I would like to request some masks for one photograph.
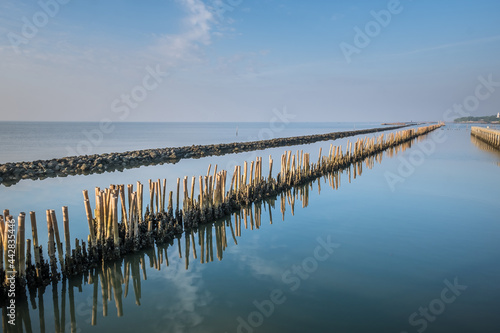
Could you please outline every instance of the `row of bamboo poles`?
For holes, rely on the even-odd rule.
[[[253,203],[279,194],[333,172],[348,168],[350,176],[351,165],[355,165],[354,174],[361,172],[356,166],[368,157],[378,156],[380,152],[397,147],[444,125],[438,124],[398,132],[371,138],[358,139],[353,142],[348,141],[344,151],[341,146],[330,145],[328,155],[323,155],[320,147],[318,162],[311,161],[309,153],[287,151],[282,155],[277,176],[273,178],[273,159],[269,156],[269,173],[265,177],[263,173],[263,159],[259,158],[242,166],[236,166],[230,179],[226,170],[218,170],[216,164],[212,173],[210,164],[206,176],[177,179],[174,190],[167,192],[167,179],[149,180],[149,198],[144,198],[143,184],[137,182],[135,191],[133,185],[112,185],[106,189],[94,188],[93,209],[88,191],[83,191],[89,234],[86,240],[75,239],[73,249],[70,237],[68,207],[62,208],[64,243],[61,238],[56,212],[48,209],[46,215],[48,235],[47,260],[43,257],[42,247],[38,244],[36,212],[30,212],[33,245],[30,239],[25,239],[25,213],[19,214],[16,241],[15,275],[18,280],[16,286],[23,289],[26,284],[30,287],[45,285],[64,276],[74,275],[107,262],[169,240],[183,232],[187,232],[205,223],[225,217]],[[13,270],[8,268],[8,234],[5,223],[13,218],[6,209],[0,217],[1,245],[0,257],[5,258],[0,266],[1,281],[5,281],[0,292],[5,292],[8,274],[13,275]],[[31,247],[34,251],[34,263],[32,262]]]
[[[60,297],[57,287],[52,288],[52,297],[54,313],[54,327],[57,332],[78,332],[83,328],[76,323],[77,315],[89,315],[88,324],[97,325],[99,307],[104,318],[109,315],[109,302],[114,302],[117,317],[123,316],[123,298],[127,298],[132,287],[136,305],[141,306],[142,288],[142,280],[147,280],[147,267],[157,270],[170,265],[167,249],[178,252],[178,257],[184,260],[185,270],[189,268],[191,255],[194,260],[199,259],[201,264],[213,262],[215,256],[220,262],[231,238],[235,245],[238,245],[237,238],[242,236],[242,229],[256,230],[261,228],[263,210],[269,213],[269,224],[273,224],[272,210],[277,204],[276,198],[256,202],[237,211],[221,220],[200,225],[197,229],[184,234],[184,249],[182,249],[181,238],[177,238],[177,246],[174,245],[174,239],[143,250],[136,254],[124,257],[117,261],[109,262],[102,262],[101,266],[97,267],[68,280],[63,279]],[[321,180],[335,191],[340,187],[342,173],[346,173],[349,183],[363,173],[363,163],[369,170],[377,163],[381,163],[383,153],[377,153],[353,164],[347,169],[325,174],[315,182],[311,182],[288,189],[279,195],[280,208],[283,222],[288,205],[293,216],[296,202],[300,201],[303,208],[308,206],[310,192],[317,183],[318,193],[321,193]],[[18,312],[18,327],[19,331],[33,332],[29,308],[29,303],[34,310],[38,309],[39,332],[46,332],[44,304],[44,285],[34,290],[30,290],[30,298],[19,303]],[[75,313],[75,302],[74,291],[75,287],[82,293],[82,283],[92,286],[93,292]],[[3,332],[9,332],[12,327],[7,324],[7,309],[3,306]],[[66,294],[69,295],[70,322],[66,321]],[[408,142],[392,148],[396,153],[409,147]],[[213,238],[215,234],[215,248]]]
[[[178,258],[183,260],[185,269],[189,268],[191,257],[203,264],[213,262],[215,257],[221,261],[230,240],[237,246],[237,238],[242,236],[242,224],[246,230],[256,230],[261,228],[263,210],[268,210],[270,224],[273,224],[272,211],[277,201],[271,198],[265,202],[257,202],[221,220],[201,225],[196,231],[192,230],[184,235],[184,249],[181,238],[174,239],[112,262],[103,262],[101,266],[93,269],[77,277],[63,280],[61,288],[52,287],[52,302],[54,326],[56,332],[76,332],[83,331],[83,326],[89,324],[93,326],[98,325],[98,311],[106,318],[109,314],[109,305],[113,301],[117,317],[124,316],[123,301],[133,291],[136,305],[141,306],[142,290],[142,282],[148,279],[148,269],[160,270],[164,267],[168,267],[173,263],[169,259],[168,252],[177,250]],[[14,330],[8,323],[7,309],[4,305],[2,309],[3,332],[45,332],[50,324],[46,324],[44,292],[45,287],[41,286],[24,299],[19,302],[18,311],[17,326]],[[294,200],[301,200],[303,208],[308,205],[308,193],[313,187],[312,182],[280,194],[283,205],[287,202],[293,210]],[[84,284],[88,284],[92,289],[91,295],[75,306],[75,288],[82,293]],[[334,189],[338,188],[338,181],[340,174],[328,175],[324,177]],[[33,310],[38,310],[38,330],[33,327],[29,309],[30,304]],[[77,324],[77,318],[83,315],[91,316],[82,324]],[[66,318],[67,300],[69,301],[69,322]],[[337,179],[337,188],[330,180]],[[287,209],[282,205],[282,214]]]
[[[500,131],[482,127],[472,126],[471,129],[471,135],[487,143],[495,148],[500,149]]]

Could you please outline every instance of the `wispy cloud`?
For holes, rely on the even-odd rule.
[[[453,48],[462,46],[466,46],[480,44],[495,42],[500,40],[500,35],[496,35],[498,36],[493,36],[476,39],[452,43],[448,43],[430,47],[418,49],[393,55],[397,56],[408,55],[439,50]]]
[[[169,34],[161,36],[151,48],[153,52],[157,53],[168,65],[173,65],[181,61],[182,62],[200,61],[202,53],[202,47],[211,44],[212,40],[211,30],[212,26],[215,22],[213,15],[202,1],[198,0],[182,0],[181,3],[185,7],[189,14],[184,21],[185,30],[178,34]]]

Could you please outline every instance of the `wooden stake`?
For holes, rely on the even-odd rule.
[[[88,197],[88,191],[84,189],[83,193],[86,212],[89,230],[92,242],[92,246],[96,246],[95,239],[95,234],[94,230],[92,213],[90,203]]]
[[[70,236],[69,223],[68,209],[67,205],[62,207],[63,217],[64,237],[65,243],[66,259],[68,263],[71,258],[71,240]]]
[[[129,229],[129,225],[127,217],[127,215],[124,192],[124,185],[121,185],[120,190],[120,199],[122,211],[123,222],[125,226],[125,232],[127,233]]]
[[[19,265],[19,275],[23,278],[26,274],[25,252],[25,215],[24,213],[20,213],[18,217],[18,236],[17,238],[19,242],[19,251],[18,255]]]
[[[57,220],[56,215],[54,210],[50,210],[51,217],[52,221],[52,225],[54,229],[54,231],[56,242],[57,249],[59,260],[61,264],[62,269],[64,272],[64,266],[65,268],[64,261],[64,257],[62,248],[62,244],[60,240],[60,238]]]

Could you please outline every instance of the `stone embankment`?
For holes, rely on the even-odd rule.
[[[215,155],[221,155],[279,147],[301,145],[353,136],[397,129],[405,126],[388,127],[310,135],[257,141],[228,143],[208,145],[197,145],[169,148],[164,148],[130,151],[119,153],[113,153],[75,156],[46,160],[38,160],[30,162],[21,162],[0,164],[0,183],[7,186],[15,184],[22,179],[44,179],[50,177],[64,177],[70,175],[100,173],[118,171],[130,168],[167,163],[177,163],[180,159],[193,158],[198,158]]]

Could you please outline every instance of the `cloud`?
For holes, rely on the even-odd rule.
[[[451,48],[462,46],[466,46],[494,42],[500,40],[500,35],[496,35],[498,36],[493,36],[481,38],[473,40],[470,40],[453,43],[448,43],[431,47],[418,49],[416,50],[395,54],[396,56],[416,54],[419,53],[432,51]]]
[[[212,26],[215,22],[213,15],[201,0],[181,0],[182,4],[188,12],[188,17],[184,19],[184,25],[186,30],[178,34],[169,34],[161,36],[151,48],[161,59],[169,65],[173,65],[185,62],[200,62],[202,54],[202,46],[210,45],[212,41],[212,36],[211,34]]]

